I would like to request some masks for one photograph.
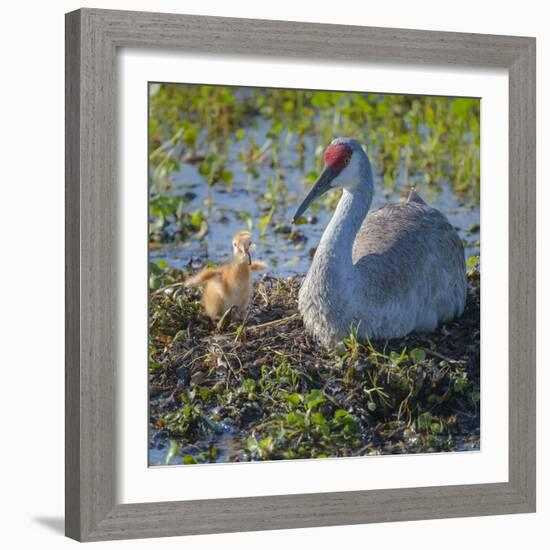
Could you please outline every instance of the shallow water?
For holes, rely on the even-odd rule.
[[[310,252],[317,244],[332,214],[332,209],[318,199],[305,215],[314,222],[292,227],[291,219],[299,203],[311,187],[303,182],[304,175],[315,170],[312,161],[316,144],[311,140],[306,146],[304,168],[298,167],[298,156],[291,142],[280,153],[281,170],[284,174],[286,197],[282,197],[277,205],[271,223],[261,238],[257,224],[259,219],[269,211],[269,204],[265,201],[266,181],[275,175],[267,154],[265,162],[258,166],[259,178],[255,179],[242,171],[242,164],[237,158],[240,145],[236,143],[230,147],[228,169],[235,173],[231,190],[221,183],[209,187],[195,165],[183,164],[176,175],[171,193],[193,197],[187,208],[191,211],[202,209],[206,212],[209,226],[208,233],[201,239],[193,238],[185,242],[166,243],[149,252],[150,261],[164,260],[171,268],[185,268],[192,259],[194,266],[201,267],[207,259],[215,263],[223,263],[231,259],[231,240],[234,233],[249,228],[246,220],[252,221],[254,237],[257,247],[254,257],[268,263],[270,274],[274,276],[286,276],[307,271],[310,260]],[[414,185],[424,200],[444,213],[456,228],[464,242],[466,258],[479,254],[479,233],[475,229],[470,235],[470,229],[479,223],[479,205],[455,195],[450,185],[443,182],[438,189],[426,188],[420,176],[409,177],[406,186],[403,181],[396,183],[394,191],[382,188],[382,179],[379,174],[375,179],[375,193],[373,209],[389,202],[398,202],[406,197],[410,186]],[[261,126],[256,129],[257,141],[261,143],[263,130]]]
[[[151,437],[149,448],[149,466],[156,466],[179,465],[183,464],[181,455],[174,456],[167,463],[167,458],[170,446],[169,441],[158,434]],[[225,433],[222,432],[216,437],[210,440],[209,443],[215,444],[218,451],[216,459],[216,463],[232,462],[232,457],[234,453],[234,444],[236,433],[230,430]],[[453,436],[453,452],[465,452],[480,451],[480,443],[479,432],[474,430],[471,434]],[[408,448],[408,453],[420,453],[417,446],[419,439],[418,435],[408,439],[405,443]],[[442,445],[449,440],[448,436],[443,435],[435,438],[439,441],[439,445]],[[185,450],[185,454],[190,454],[192,455],[196,453],[196,447],[190,446]],[[446,453],[451,451],[436,451],[435,452]],[[391,454],[382,453],[387,456]]]

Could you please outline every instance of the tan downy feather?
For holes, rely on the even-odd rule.
[[[255,271],[263,271],[267,269],[266,263],[251,260],[250,254],[254,248],[250,233],[245,230],[236,234],[233,239],[233,249],[234,257],[232,262],[215,269],[206,269],[186,281],[185,286],[189,287],[205,285],[202,298],[206,314],[213,319],[219,319],[229,308],[234,307],[238,316],[242,316],[246,310],[252,298],[252,280],[251,273]]]

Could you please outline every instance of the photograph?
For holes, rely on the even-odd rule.
[[[190,83],[148,82],[148,461],[149,467],[301,459],[323,459],[480,451],[480,238],[480,98],[398,94],[381,92],[248,87]]]
[[[259,2],[208,0],[198,3],[135,1],[45,3],[34,0],[4,4],[4,82],[4,277],[5,433],[2,540],[6,549],[73,550],[79,543],[110,544],[105,549],[172,550],[181,544],[202,550],[336,549],[340,546],[416,550],[463,550],[465,546],[517,550],[544,547],[550,523],[550,478],[543,465],[549,462],[550,380],[544,362],[545,335],[550,333],[550,218],[543,210],[550,201],[550,169],[543,156],[550,146],[550,29],[542,1],[527,0],[513,9],[467,0],[451,12],[442,2],[349,3]],[[26,444],[17,454],[13,439]]]

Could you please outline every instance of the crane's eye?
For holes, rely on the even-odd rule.
[[[351,161],[351,157],[345,157],[344,161],[344,165],[346,166],[349,165],[350,161]]]

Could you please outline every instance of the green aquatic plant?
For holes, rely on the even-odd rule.
[[[190,460],[190,455],[198,462],[315,458],[393,453],[443,451],[478,447],[480,394],[479,377],[479,279],[471,275],[468,303],[464,316],[430,335],[413,335],[397,341],[382,342],[360,341],[353,326],[339,353],[322,349],[308,338],[295,307],[300,279],[264,278],[257,287],[252,311],[246,322],[234,324],[220,331],[204,316],[197,291],[179,286],[184,276],[162,265],[157,267],[162,285],[150,295],[150,391],[154,397],[151,402],[150,427],[167,441],[174,440],[181,454],[171,457],[172,462]]]
[[[176,84],[151,84],[149,103],[149,176],[151,193],[155,195],[172,195],[183,164],[193,165],[198,172],[196,177],[211,186],[222,185],[231,190],[234,184],[252,186],[251,182],[261,180],[267,171],[278,186],[279,202],[287,197],[285,174],[290,170],[300,170],[303,180],[310,182],[321,168],[323,147],[336,135],[351,135],[366,145],[375,170],[388,193],[416,185],[436,194],[444,184],[450,186],[455,194],[475,203],[479,203],[480,159],[480,104],[479,99],[368,93],[254,88]],[[162,236],[156,230],[162,213],[153,204],[150,210],[154,240],[169,238],[170,231]],[[262,234],[275,219],[272,206],[263,216]],[[338,198],[337,193],[325,197],[325,206],[332,210]],[[184,241],[190,237],[190,233],[178,232],[177,238]],[[183,203],[182,211],[192,208],[191,204]]]

